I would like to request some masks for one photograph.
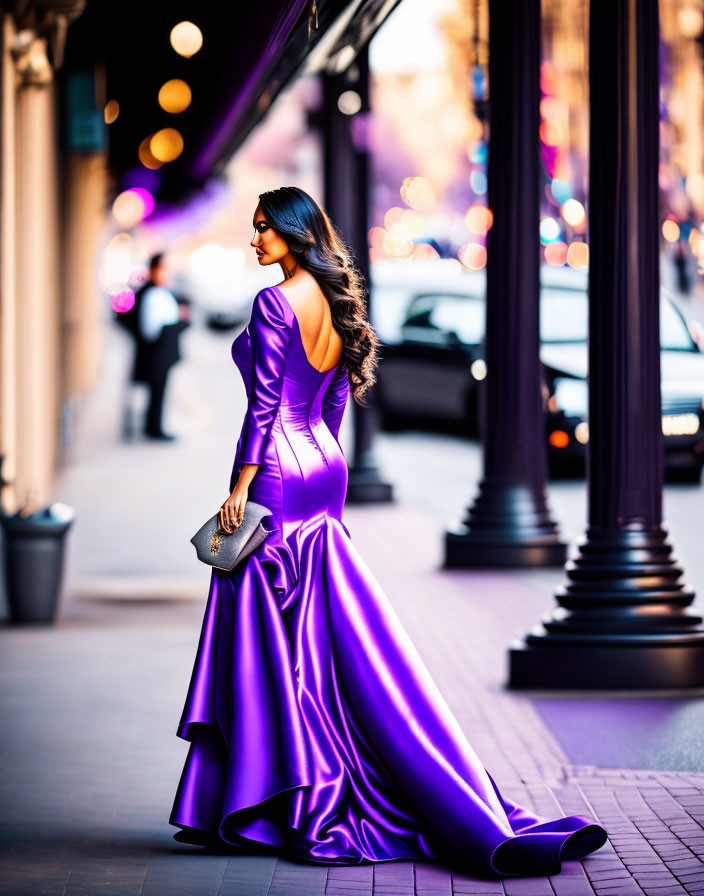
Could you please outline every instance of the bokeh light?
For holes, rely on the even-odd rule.
[[[549,441],[552,446],[558,448],[566,448],[569,444],[569,437],[567,433],[562,430],[554,430],[549,437]]]
[[[142,220],[150,216],[154,210],[155,206],[155,200],[150,191],[145,188],[139,187],[131,187],[130,192],[137,194],[142,201],[144,208],[142,216]]]
[[[149,135],[143,139],[138,148],[138,156],[141,163],[147,168],[153,170],[160,169],[164,163],[155,158],[150,148],[151,139],[153,135]]]
[[[565,115],[564,105],[561,100],[554,96],[543,96],[540,101],[539,108],[541,118],[546,119],[557,118]]]
[[[545,243],[554,241],[558,239],[560,235],[560,227],[557,221],[551,217],[546,217],[541,220],[539,232],[541,241]]]
[[[470,154],[470,160],[475,164],[485,166],[488,159],[488,144],[483,140],[479,140],[474,146]]]
[[[128,311],[134,306],[135,300],[135,293],[123,284],[118,287],[114,287],[117,291],[110,290],[110,305],[115,312],[124,313]]]
[[[485,359],[477,359],[470,365],[470,371],[475,380],[479,381],[484,379],[486,377],[487,369]]]
[[[543,94],[555,95],[557,83],[559,79],[558,73],[555,66],[548,60],[544,60],[540,66],[540,88]]]
[[[384,239],[386,235],[387,231],[384,227],[374,226],[369,230],[369,234],[368,234],[370,246],[377,248],[382,248]]]
[[[180,55],[189,58],[201,49],[203,42],[203,38],[201,30],[193,23],[189,21],[182,21],[172,28],[170,35],[170,43],[174,50]]]
[[[541,140],[549,146],[558,146],[565,142],[565,130],[562,122],[555,119],[551,119],[541,123],[539,127],[539,135]]]
[[[683,37],[693,39],[698,37],[704,28],[704,16],[700,8],[691,4],[681,7],[678,11],[678,23],[680,31]]]
[[[488,185],[487,182],[487,177],[483,170],[474,170],[470,176],[470,185],[475,194],[480,195],[486,193]]]
[[[112,210],[113,217],[120,227],[126,229],[130,229],[138,225],[144,217],[146,210],[144,200],[141,194],[141,190],[128,189],[120,193],[115,199],[113,203]]]
[[[560,266],[564,265],[567,259],[568,247],[566,243],[560,240],[548,244],[544,250],[544,256],[547,263],[554,266]]]
[[[108,296],[115,311],[122,312],[129,310],[134,301],[134,292],[146,278],[146,271],[143,271],[143,258],[147,253],[137,237],[125,231],[120,231],[113,235],[99,256],[97,276],[100,287]],[[130,199],[135,202],[137,213],[143,202],[136,193]],[[139,276],[143,272],[144,276]]]
[[[571,198],[564,202],[561,208],[561,212],[562,216],[567,223],[573,227],[578,227],[585,221],[586,215],[584,206],[578,200]]]
[[[561,205],[572,197],[572,188],[570,182],[558,178],[552,180],[550,187],[551,192],[556,201]]]
[[[493,212],[487,207],[479,204],[475,204],[468,209],[465,218],[465,223],[470,231],[477,234],[484,234],[491,228],[493,221]]]
[[[177,114],[185,110],[190,104],[192,100],[192,93],[188,84],[181,79],[176,79],[167,80],[159,90],[158,97],[159,104],[165,111],[173,114]]]
[[[663,222],[662,229],[662,234],[666,241],[671,242],[677,242],[680,238],[680,227],[676,221],[668,218]]]
[[[436,199],[435,192],[426,178],[422,177],[407,177],[404,180],[400,189],[401,198],[412,208],[418,211],[429,211],[436,207]]]
[[[384,251],[390,256],[394,258],[408,258],[413,254],[414,246],[412,238],[409,229],[401,223],[393,223],[384,237],[383,246]]]
[[[391,207],[386,213],[384,217],[384,226],[389,230],[394,223],[399,223],[405,210],[399,207]]]
[[[588,269],[588,247],[586,243],[579,241],[574,241],[569,246],[567,254],[567,263],[572,267],[582,269]]]
[[[111,100],[104,106],[104,120],[107,125],[111,124],[118,118],[120,110],[119,103],[115,100]]]
[[[347,115],[354,115],[361,109],[362,103],[360,94],[354,90],[347,90],[340,94],[337,101],[338,108],[341,113]]]
[[[470,270],[480,270],[485,266],[487,257],[486,248],[480,244],[475,242],[470,242],[460,247],[457,256],[462,265]]]
[[[401,213],[399,223],[407,227],[413,239],[421,237],[425,233],[426,229],[425,221],[422,215],[417,212],[409,210],[406,210]]]
[[[155,133],[150,140],[149,147],[152,154],[156,159],[162,162],[170,162],[177,158],[183,150],[183,139],[179,131],[173,128],[163,128]]]

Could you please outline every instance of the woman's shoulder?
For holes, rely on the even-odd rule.
[[[276,287],[264,287],[256,293],[253,302],[251,316],[251,323],[263,322],[281,326],[288,324],[287,308]]]

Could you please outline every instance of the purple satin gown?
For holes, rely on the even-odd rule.
[[[242,851],[273,850],[291,858],[323,864],[353,864],[403,859],[446,861],[492,875],[554,874],[562,859],[582,857],[606,843],[606,830],[585,816],[541,818],[501,795],[438,689],[383,591],[353,544],[341,518],[349,471],[337,437],[350,390],[345,365],[320,372],[307,359],[295,314],[282,292],[275,286],[257,293],[248,327],[234,340],[231,353],[246,385],[249,400],[229,485],[233,489],[242,463],[260,463],[248,496],[272,509],[267,540],[232,572],[213,570],[193,671],[177,735],[191,743],[168,822],[183,829],[174,836],[182,842],[231,844]]]

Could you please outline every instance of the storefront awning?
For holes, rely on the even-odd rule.
[[[120,110],[117,119],[109,126],[110,166],[119,183],[140,168],[138,153],[140,142],[162,128],[175,128],[183,138],[182,154],[159,169],[157,194],[159,198],[178,201],[221,170],[286,85],[301,71],[315,71],[325,67],[346,68],[400,0],[272,0],[266,3],[176,2],[166,6],[134,0],[123,0],[114,6],[112,20],[98,0],[94,0],[71,28],[67,45],[67,68],[75,61],[91,57],[106,64],[106,100],[117,100]],[[181,20],[194,22],[203,34],[202,48],[188,59],[176,54],[170,43],[170,30]],[[187,82],[193,98],[185,110],[174,115],[159,107],[158,92],[166,81],[177,78]]]

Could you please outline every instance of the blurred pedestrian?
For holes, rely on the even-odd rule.
[[[677,279],[677,288],[680,293],[688,296],[691,292],[692,285],[689,268],[689,256],[685,249],[685,244],[683,240],[678,240],[675,251],[674,262]]]
[[[163,253],[157,253],[150,258],[148,279],[135,295],[136,328],[134,333],[136,348],[131,380],[135,382],[144,382],[149,386],[150,394],[144,425],[144,434],[147,438],[173,441],[176,437],[162,429],[162,418],[164,399],[169,372],[174,363],[181,359],[180,344],[180,334],[190,323],[190,311],[188,302],[184,300],[179,301],[166,286],[167,272]]]

